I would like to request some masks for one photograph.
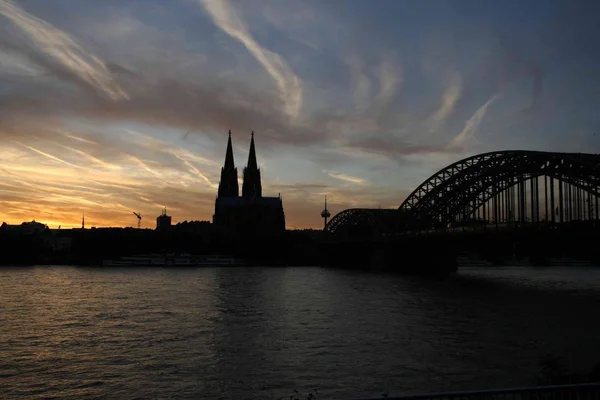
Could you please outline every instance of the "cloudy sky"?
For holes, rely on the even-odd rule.
[[[154,219],[165,205],[175,221],[211,219],[229,128],[232,132],[235,160],[240,173],[247,160],[250,132],[254,130],[265,195],[283,196],[288,228],[319,227],[323,198],[327,194],[332,214],[351,207],[396,207],[421,182],[447,164],[480,152],[511,149],[583,152],[600,151],[598,99],[600,92],[600,3],[596,1],[372,0],[244,0],[240,1],[178,0],[0,0],[0,221],[12,223],[35,219],[53,226],[78,226],[85,211],[87,226],[135,226],[134,210],[142,212],[144,226],[154,227]]]

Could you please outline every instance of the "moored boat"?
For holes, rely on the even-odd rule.
[[[231,256],[225,255],[201,255],[179,254],[141,254],[143,255],[124,256],[116,260],[104,260],[102,266],[117,266],[140,267],[144,266],[149,267],[189,267],[212,266],[231,266],[244,265],[241,261]]]

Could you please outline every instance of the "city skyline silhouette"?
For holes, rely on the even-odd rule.
[[[595,153],[600,150],[594,95],[598,89],[591,73],[598,61],[594,51],[600,34],[594,20],[595,4],[552,1],[544,8],[531,1],[516,6],[482,2],[452,2],[430,6],[383,0],[375,7],[356,2],[339,13],[339,5],[316,2],[262,2],[250,8],[245,2],[173,1],[124,0],[118,8],[97,1],[0,1],[0,129],[3,164],[0,179],[0,220],[12,224],[35,219],[56,228],[80,227],[83,212],[88,226],[137,226],[133,211],[155,218],[167,206],[174,222],[212,219],[224,144],[229,128],[236,143],[244,143],[253,130],[260,145],[257,162],[263,175],[263,192],[285,196],[286,227],[320,229],[324,196],[332,215],[351,207],[396,208],[418,185],[441,168],[473,154],[514,149]],[[247,148],[234,148],[235,159],[247,160]]]

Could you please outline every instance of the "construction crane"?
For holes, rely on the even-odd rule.
[[[141,213],[137,212],[139,213],[134,212],[133,213],[136,217],[138,221],[137,225],[138,229],[140,229],[142,216],[141,217]]]

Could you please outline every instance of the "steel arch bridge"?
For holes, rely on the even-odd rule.
[[[411,231],[444,230],[458,226],[497,225],[551,222],[567,222],[579,220],[599,220],[600,174],[600,155],[596,154],[543,152],[514,150],[484,153],[463,159],[444,168],[427,179],[408,196],[398,209],[350,209],[342,211],[329,221],[325,230],[335,234],[389,235]]]

